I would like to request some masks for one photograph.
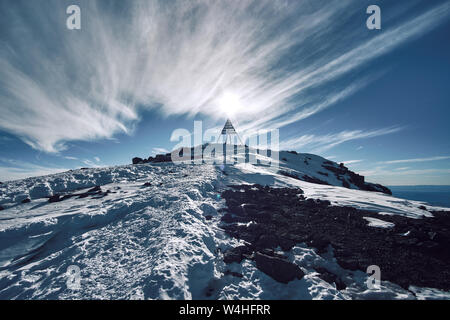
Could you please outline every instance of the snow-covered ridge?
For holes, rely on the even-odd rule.
[[[188,159],[204,161],[216,161],[216,163],[235,161],[239,163],[250,163],[256,165],[262,163],[279,168],[278,172],[286,176],[309,182],[327,185],[340,186],[347,188],[360,190],[382,192],[388,194],[392,194],[388,188],[379,184],[365,182],[365,177],[355,173],[343,165],[313,154],[301,153],[294,151],[283,151],[275,152],[271,150],[261,150],[246,146],[241,145],[207,144],[201,146],[184,149],[180,148],[170,153],[158,155],[144,159],[136,157],[131,160],[133,164],[172,162],[172,154],[184,155]],[[228,154],[228,160],[224,159],[223,154]],[[185,152],[190,152],[190,156],[185,154]]]

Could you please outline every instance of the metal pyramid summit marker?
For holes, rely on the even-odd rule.
[[[231,134],[237,134],[237,133],[234,127],[229,119],[228,118],[221,133],[222,135]]]
[[[230,139],[230,144],[233,144],[233,141],[232,136],[236,136],[240,142],[242,144],[243,144],[241,139],[230,120],[228,118],[222,130],[221,135],[222,136],[224,137],[224,143],[226,144],[229,137]]]

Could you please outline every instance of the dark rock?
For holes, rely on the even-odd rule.
[[[263,272],[271,277],[275,280],[282,283],[287,283],[293,280],[298,279],[303,279],[304,273],[297,265],[285,260],[275,257],[271,257],[256,251],[255,256],[256,267]]]
[[[277,237],[273,234],[264,234],[260,236],[256,243],[256,247],[259,248],[276,248],[278,245],[279,241]]]
[[[295,245],[296,244],[294,240],[283,238],[279,238],[278,241],[279,246],[280,246],[283,251],[288,251],[292,249]]]
[[[212,219],[212,216],[210,215],[206,215],[205,217],[206,221],[207,219],[208,221]]]
[[[4,210],[4,209],[1,205],[0,207],[0,211]]]
[[[147,182],[143,184],[143,187],[149,187],[153,185],[149,182]]]
[[[223,261],[228,264],[235,262],[239,263],[244,259],[244,255],[251,255],[252,251],[249,247],[245,246],[239,246],[232,249],[227,250],[224,254]]]
[[[32,201],[28,198],[25,199],[20,202],[24,204],[26,203],[30,203]]]
[[[321,253],[325,252],[327,248],[330,243],[330,241],[323,236],[321,235],[313,235],[311,240],[310,241],[310,245],[318,250],[319,253]]]
[[[234,220],[232,215],[228,213],[226,213],[226,214],[222,216],[221,221],[225,222],[226,223],[231,223],[236,221]]]
[[[278,173],[283,175],[289,177],[299,180],[308,182],[313,183],[325,185],[329,185],[328,183],[324,181],[307,175],[303,175],[301,178],[296,175],[297,174],[291,173],[283,170],[279,170]]]
[[[154,157],[156,158],[150,159],[149,157],[149,162],[159,163],[162,162],[171,162],[171,154],[170,153],[163,155],[164,154],[159,154]]]
[[[56,194],[52,196],[51,196],[48,201],[48,202],[52,203],[61,201],[60,196],[61,195]]]
[[[326,182],[317,178],[311,177],[307,175],[303,175],[301,180],[308,182],[313,183],[324,185],[328,185],[330,184]]]
[[[346,188],[350,188],[350,184],[344,179],[342,182],[342,186]]]
[[[241,273],[235,272],[228,270],[227,269],[224,273],[225,276],[229,275],[240,278],[243,278],[243,275]]]
[[[87,193],[91,193],[100,192],[102,191],[100,186],[98,185],[88,190]]]
[[[379,192],[385,193],[391,195],[392,195],[392,191],[388,188],[379,184],[367,183],[363,184],[365,185],[359,186],[357,185],[361,190]]]
[[[138,157],[134,157],[132,160],[132,164],[140,164],[144,163],[144,160],[143,159]]]
[[[349,176],[349,181],[358,187],[359,189],[367,191],[381,192],[392,195],[392,193],[390,189],[384,186],[377,184],[369,183],[365,182],[364,176],[359,175],[351,171],[341,163],[339,167],[335,167],[333,163],[325,161],[322,167],[334,173],[338,178],[343,181],[343,186],[350,189],[350,185],[347,180],[345,184],[342,176]]]
[[[319,277],[323,280],[331,284],[335,283],[337,291],[338,290],[343,290],[347,287],[345,283],[336,275],[321,267],[316,267],[315,270],[319,273]]]

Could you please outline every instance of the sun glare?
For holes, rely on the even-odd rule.
[[[242,104],[240,99],[239,96],[233,93],[229,92],[224,92],[220,97],[218,100],[219,107],[221,111],[222,111],[228,116],[232,116],[239,112],[242,108]]]

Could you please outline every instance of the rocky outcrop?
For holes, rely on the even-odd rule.
[[[450,241],[450,215],[445,212],[433,212],[434,217],[425,217],[421,219],[414,219],[396,215],[388,216],[349,207],[331,206],[330,202],[313,199],[305,199],[302,190],[297,188],[274,188],[258,185],[239,185],[223,192],[222,196],[227,204],[226,213],[222,218],[222,227],[228,235],[243,240],[246,244],[230,250],[223,255],[226,263],[239,262],[243,259],[260,260],[256,264],[258,268],[278,281],[288,281],[272,269],[276,265],[294,275],[293,266],[286,266],[287,260],[273,250],[279,247],[284,251],[290,251],[296,244],[304,243],[316,249],[319,254],[325,253],[331,247],[339,265],[345,269],[366,271],[368,266],[377,265],[381,268],[382,280],[388,280],[407,289],[411,285],[450,290],[450,252],[448,248]],[[372,228],[363,217],[371,217],[395,224],[390,228]],[[334,275],[322,270],[318,270],[322,277],[342,287],[343,283]],[[278,259],[268,259],[262,255]]]
[[[323,168],[334,173],[338,179],[342,181],[343,186],[350,189],[350,182],[356,186],[361,190],[369,191],[382,192],[387,194],[392,195],[392,193],[390,189],[386,187],[379,184],[367,183],[364,176],[355,173],[350,170],[341,163],[338,167],[334,166],[332,162],[325,162],[322,165]],[[347,177],[348,181],[344,178]]]
[[[263,272],[270,276],[277,281],[283,283],[287,283],[293,280],[298,279],[303,279],[304,273],[296,264],[292,263],[280,258],[266,255],[256,251],[255,256],[256,267]]]
[[[159,154],[154,157],[151,157],[151,156],[147,159],[143,159],[138,157],[134,157],[132,160],[132,164],[137,164],[154,163],[171,162],[171,154],[169,153],[165,154]]]
[[[111,193],[115,193],[108,190],[105,192],[102,191],[101,186],[96,186],[92,188],[85,192],[79,193],[75,193],[57,194],[50,196],[48,201],[49,203],[53,203],[63,201],[74,197],[78,197],[78,199],[80,199],[85,198],[90,196],[94,198],[101,198],[106,196]]]
[[[144,160],[144,159],[138,157],[134,157],[132,160],[132,164],[138,164],[145,163]]]

